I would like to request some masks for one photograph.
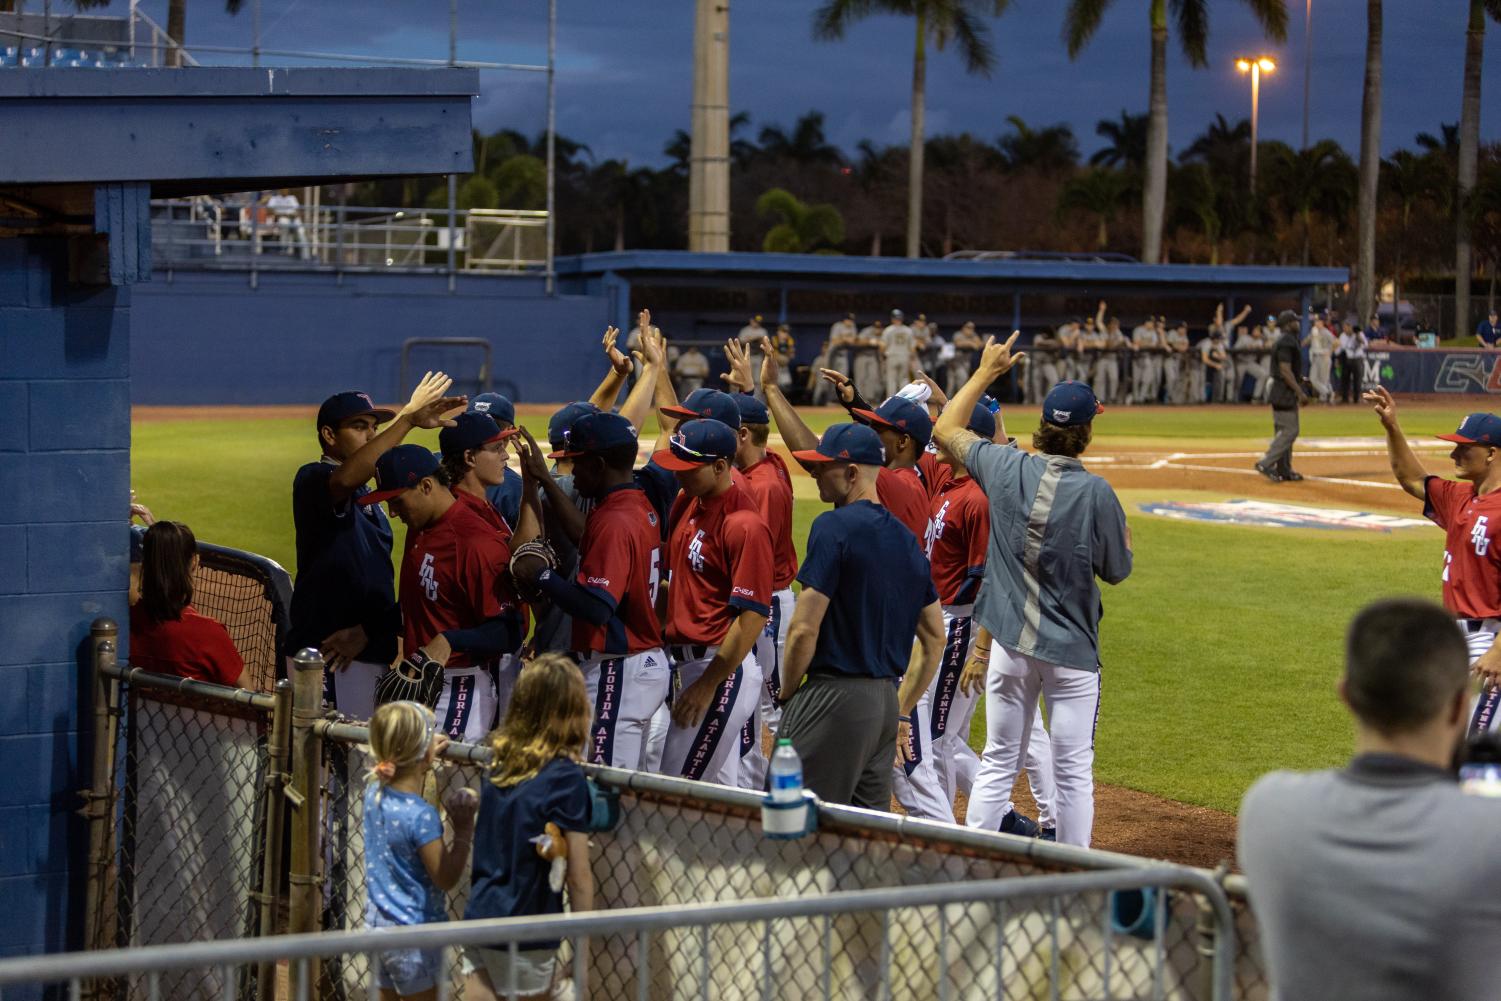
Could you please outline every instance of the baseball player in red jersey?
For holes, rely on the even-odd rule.
[[[741,787],[753,789],[763,788],[767,762],[761,740],[763,724],[775,738],[780,718],[780,666],[794,605],[791,585],[798,571],[798,559],[792,536],[793,489],[783,458],[768,449],[769,413],[764,403],[747,394],[734,394],[741,416],[735,464],[742,474],[742,487],[751,495],[772,536],[774,559],[773,589],[768,620],[755,645],[755,654],[765,681],[758,708],[746,724],[741,737]]]
[[[771,536],[750,495],[730,475],[738,442],[734,430],[714,419],[697,419],[684,422],[671,438],[669,448],[654,454],[654,462],[676,474],[682,488],[670,516],[666,634],[674,671],[671,718],[662,759],[663,772],[734,786],[739,778],[739,736],[759,701],[763,675],[752,650],[769,617],[774,561]]]
[[[521,622],[508,568],[510,551],[495,528],[469,506],[456,501],[437,458],[426,447],[402,444],[383,455],[376,464],[376,490],[358,499],[363,506],[383,501],[409,528],[400,574],[399,600],[404,622],[404,650],[420,651],[445,666],[444,691],[434,711],[444,734],[457,741],[480,742],[496,723],[497,697],[490,664],[520,646]]]
[[[1442,587],[1443,605],[1455,615],[1467,637],[1472,669],[1482,684],[1471,725],[1471,734],[1495,730],[1501,704],[1501,602],[1501,547],[1497,539],[1501,513],[1501,417],[1487,413],[1469,414],[1454,433],[1437,437],[1456,444],[1450,454],[1457,480],[1447,480],[1430,474],[1412,450],[1398,422],[1396,402],[1383,386],[1362,395],[1372,405],[1385,431],[1392,470],[1399,485],[1409,494],[1424,501],[1424,514],[1446,531]]]
[[[580,541],[577,574],[572,581],[540,565],[530,576],[538,590],[572,618],[572,651],[580,663],[595,711],[588,754],[592,762],[639,770],[647,764],[647,739],[651,718],[667,698],[670,672],[656,610],[661,571],[661,521],[634,474],[638,435],[628,420],[616,414],[598,413],[582,416],[567,429],[564,447],[548,458],[572,461],[573,484],[580,496],[592,502]],[[518,574],[529,575],[528,567],[519,567]]]

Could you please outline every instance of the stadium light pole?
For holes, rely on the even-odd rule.
[[[1276,67],[1274,60],[1266,56],[1237,58],[1236,67],[1243,75],[1249,73],[1251,78],[1251,139],[1250,162],[1250,189],[1253,195],[1256,191],[1257,171],[1257,153],[1259,122],[1259,89],[1261,73],[1272,73]]]

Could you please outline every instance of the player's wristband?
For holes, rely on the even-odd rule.
[[[898,720],[899,723],[907,723],[908,725],[912,725],[913,721],[911,716],[899,715]]]

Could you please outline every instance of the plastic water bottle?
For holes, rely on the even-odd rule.
[[[801,760],[790,740],[785,738],[777,740],[774,752],[769,765],[770,785],[770,796],[773,803],[795,803],[801,801],[803,794],[803,774]]]

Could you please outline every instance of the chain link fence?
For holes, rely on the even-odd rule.
[[[321,706],[321,663],[309,661],[273,697],[115,667],[108,655],[99,658],[95,737],[120,753],[95,774],[91,797],[110,806],[92,813],[97,848],[90,883],[90,940],[94,948],[264,936],[278,931],[356,931],[365,925],[362,792],[371,763],[365,729],[327,716]],[[776,922],[727,922],[662,930],[648,942],[633,934],[593,935],[579,953],[565,942],[562,962],[588,980],[591,997],[1150,997],[1209,1000],[1214,995],[1214,953],[1233,937],[1216,935],[1204,893],[1176,892],[1153,895],[1083,894],[1018,904],[975,901]],[[658,775],[592,767],[587,771],[601,797],[618,799],[618,823],[591,835],[597,906],[605,911],[761,900],[807,903],[848,891],[951,887],[1067,872],[1141,870],[1146,861],[839,806],[821,806],[815,831],[797,840],[777,840],[761,834],[759,794]],[[273,998],[279,978],[270,965],[160,972],[160,997]],[[309,986],[321,998],[373,1001],[369,955],[356,949],[311,966]],[[1235,909],[1234,997],[1261,999],[1268,993],[1252,920],[1242,896]],[[488,749],[452,744],[425,792],[438,805],[455,789],[485,782]],[[150,997],[144,981],[96,984],[96,997]],[[449,896],[449,916],[461,918],[468,894],[467,877]],[[451,954],[450,996],[463,998],[456,953]]]

